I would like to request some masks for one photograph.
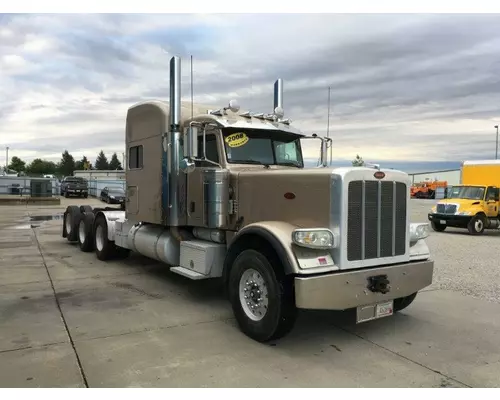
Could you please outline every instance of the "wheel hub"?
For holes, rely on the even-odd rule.
[[[251,319],[255,321],[261,320],[266,314],[268,306],[268,292],[266,282],[260,273],[252,269],[248,269],[241,276],[239,287],[240,301],[245,314]]]
[[[79,238],[81,243],[84,243],[85,241],[85,224],[83,220],[81,220],[79,226]]]
[[[104,238],[103,229],[101,225],[98,225],[95,234],[95,240],[96,248],[100,251],[102,251],[104,247]]]

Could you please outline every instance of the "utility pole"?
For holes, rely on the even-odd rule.
[[[8,154],[9,150],[9,148],[7,145],[6,150],[6,160],[5,171],[7,175],[8,173],[9,158]]]
[[[497,125],[493,126],[496,128],[496,138],[495,155],[495,159],[498,159],[498,147],[499,131],[499,126]]]

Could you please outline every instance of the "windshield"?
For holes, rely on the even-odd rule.
[[[66,178],[65,181],[69,183],[82,183],[86,184],[87,182],[84,178],[78,177],[72,177],[70,178]]]
[[[123,195],[125,193],[123,189],[121,188],[109,188],[109,193],[112,194],[119,195]]]
[[[482,200],[484,196],[485,187],[464,186],[458,186],[456,187],[452,187],[450,192],[447,197],[450,198],[463,199],[478,200]]]
[[[222,130],[227,160],[230,163],[273,165],[293,166],[303,168],[303,162],[300,144],[300,139],[295,135],[279,131],[267,131],[247,129],[242,129],[228,128]]]

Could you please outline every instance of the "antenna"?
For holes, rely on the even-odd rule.
[[[330,114],[331,92],[331,88],[329,85],[328,90],[328,100],[327,123],[327,138],[329,138],[330,132]],[[331,140],[330,145],[330,167],[332,164],[333,153],[332,155],[333,148],[333,143]]]
[[[193,91],[193,57],[191,54],[190,59],[190,76],[191,94],[191,117],[192,119],[194,115],[194,111],[193,98],[194,98]]]

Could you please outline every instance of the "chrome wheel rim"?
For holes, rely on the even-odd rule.
[[[85,225],[83,219],[79,224],[79,237],[80,243],[84,243],[85,241]]]
[[[95,242],[97,250],[102,251],[104,246],[104,236],[103,227],[100,225],[98,225],[96,229],[95,238]]]
[[[268,307],[268,291],[266,283],[262,275],[257,271],[253,269],[246,269],[240,278],[239,287],[239,296],[241,305],[247,317],[254,321],[260,321],[266,315]]]
[[[68,213],[66,216],[66,220],[65,222],[67,235],[71,233],[71,214]]]
[[[476,232],[480,232],[482,230],[483,226],[483,222],[481,220],[477,220],[475,223],[475,228]]]

